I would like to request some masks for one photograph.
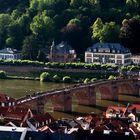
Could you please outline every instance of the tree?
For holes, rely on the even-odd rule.
[[[12,39],[10,43],[12,44],[10,44],[12,48],[13,46],[15,49],[19,49],[20,51],[21,47],[23,38],[22,30],[19,24],[17,23],[19,22],[14,21],[16,22],[12,21],[14,22],[11,22],[7,28],[7,34],[8,38],[11,38]],[[7,41],[9,40],[5,40]],[[5,42],[7,43],[9,42]]]
[[[30,32],[30,28],[31,16],[29,14],[25,13],[26,14],[22,14],[22,15],[19,19],[18,17],[18,22],[20,26],[24,36],[29,35],[31,31]]]
[[[49,82],[51,79],[51,77],[49,73],[47,72],[43,72],[40,76],[40,81],[45,82]]]
[[[63,80],[64,83],[70,83],[72,80],[70,76],[64,76],[62,80]]]
[[[0,79],[5,79],[7,76],[5,71],[0,71]]]
[[[37,58],[37,56],[39,48],[37,39],[32,35],[30,36],[28,36],[24,39],[22,47],[22,51],[23,59],[25,59],[36,60]]]
[[[91,26],[92,34],[92,40],[95,41],[95,42],[100,40],[99,37],[100,39],[100,35],[104,25],[101,19],[102,18],[97,18],[93,25]]]
[[[69,42],[67,43],[69,44],[75,49],[78,54],[79,54],[83,51],[85,46],[83,46],[83,39],[84,35],[83,37],[83,32],[81,27],[75,24],[68,24],[68,25],[64,27],[61,31],[62,35],[62,40]]]
[[[4,47],[5,45],[5,41],[7,37],[7,29],[12,20],[9,14],[0,14],[0,48]]]
[[[44,52],[42,51],[44,50],[39,50],[38,53],[37,59],[42,62],[45,62],[46,60],[46,56]]]
[[[57,74],[53,76],[53,81],[56,82],[60,82],[62,80],[60,78]]]
[[[53,36],[54,28],[55,30],[54,26],[54,22],[53,19],[52,19],[46,15],[46,12],[45,11],[40,14],[36,15],[33,19],[33,20],[30,25],[30,28],[33,34],[38,37],[42,39],[45,39],[47,41]]]
[[[122,44],[126,47],[127,47],[132,51],[130,52],[136,53],[140,52],[140,48],[138,44],[139,44],[140,38],[140,20],[138,19],[137,19],[131,18],[133,19],[125,20],[127,19],[123,20],[121,29],[120,30],[120,37]]]
[[[81,21],[79,19],[75,18],[73,19],[71,19],[67,25],[69,26],[70,25],[74,24],[78,26],[81,26]]]
[[[11,47],[13,46],[14,42],[15,39],[12,37],[10,37],[6,39],[6,46]]]
[[[70,3],[71,6],[77,8],[83,5],[85,1],[86,0],[71,0]]]
[[[100,42],[119,42],[119,32],[120,34],[119,29],[120,31],[118,24],[117,26],[115,22],[108,22],[110,23],[106,23],[103,27],[100,33],[100,37],[99,38]]]

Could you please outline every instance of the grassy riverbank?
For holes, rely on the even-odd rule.
[[[13,79],[30,80],[40,80],[40,75],[44,72],[50,73],[49,74],[49,80],[46,82],[54,82],[58,83],[65,82],[65,80],[62,80],[66,77],[70,77],[70,83],[83,83],[84,81],[89,82],[93,80],[105,79],[109,79],[108,78],[110,75],[117,76],[117,73],[113,73],[108,71],[108,72],[100,70],[101,71],[95,70],[88,70],[66,69],[59,69],[55,68],[51,69],[52,68],[46,69],[42,68],[44,67],[22,66],[0,66],[0,69],[5,72],[6,76],[4,79]]]

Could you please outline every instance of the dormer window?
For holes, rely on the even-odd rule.
[[[91,52],[91,48],[89,48],[88,51]]]
[[[120,50],[118,50],[117,53],[120,53]]]
[[[98,50],[94,49],[93,48],[93,52],[96,52]]]
[[[115,53],[115,50],[112,50],[112,53]]]

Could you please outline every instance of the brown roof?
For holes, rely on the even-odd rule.
[[[32,118],[39,122],[41,122],[51,119],[51,121],[55,121],[53,117],[48,113],[46,112],[47,113],[43,114],[34,115]]]
[[[27,115],[30,110],[31,109],[19,107],[13,106],[9,107],[0,107],[0,116],[1,114],[4,118],[5,122],[9,122],[10,121],[16,124],[20,125],[20,123],[21,123],[26,120],[24,120],[24,119],[26,115]]]
[[[8,103],[9,102],[14,102],[15,100],[15,99],[10,97],[3,93],[0,93],[0,102]]]

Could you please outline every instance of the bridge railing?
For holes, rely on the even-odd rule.
[[[122,79],[110,80],[106,80],[102,79],[102,80],[95,81],[90,83],[82,83],[69,86],[67,86],[63,88],[59,88],[51,90],[44,92],[35,92],[32,94],[21,97],[16,100],[17,105],[18,104],[34,99],[38,98],[42,96],[57,94],[60,92],[65,91],[66,91],[78,88],[85,87],[93,85],[100,84],[108,83],[113,82],[111,83],[118,81],[127,81],[131,79]],[[133,80],[132,78],[131,80]]]

